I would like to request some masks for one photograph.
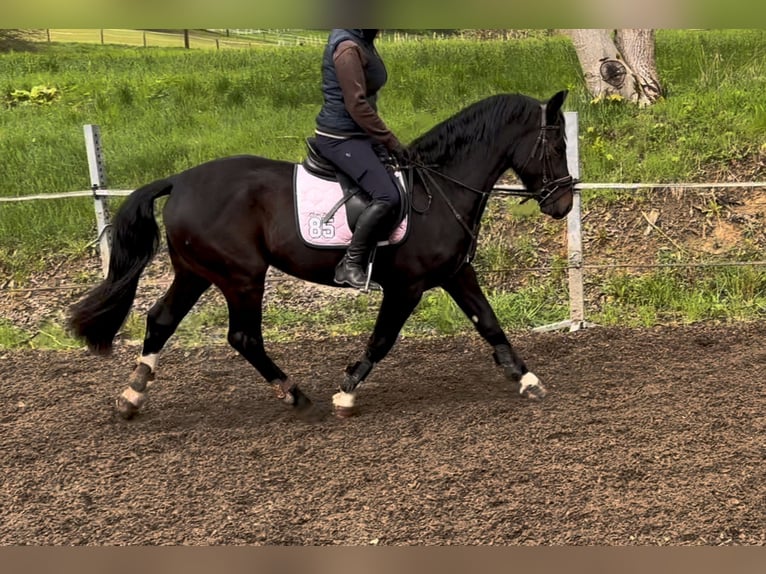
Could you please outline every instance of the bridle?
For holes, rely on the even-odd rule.
[[[535,199],[541,207],[551,201],[556,200],[565,188],[575,183],[574,178],[570,175],[554,179],[550,179],[552,165],[548,143],[548,133],[557,129],[557,125],[546,125],[546,105],[544,102],[541,106],[541,124],[540,131],[528,158],[518,172],[521,174],[534,156],[539,152],[538,160],[542,161],[542,187],[537,191],[514,191],[510,194],[524,197],[522,204],[531,199]],[[466,261],[470,261],[477,245],[477,238],[481,217],[476,218],[472,229],[454,206],[435,179],[434,174],[463,188],[478,194],[482,197],[478,213],[482,213],[493,190],[487,191],[472,187],[460,181],[414,159],[409,159],[406,165],[398,165],[399,169],[409,170],[408,187],[412,190],[412,181],[415,170],[419,173],[428,197],[428,205],[423,212],[430,207],[432,196],[429,190],[428,181],[433,186],[448,206],[456,219],[472,239],[466,257]]]
[[[550,201],[557,199],[560,194],[559,191],[576,183],[570,174],[556,179],[549,179],[552,172],[550,154],[548,146],[548,133],[557,129],[557,125],[546,125],[546,108],[547,104],[543,103],[541,106],[542,110],[540,131],[530,154],[525,162],[519,172],[522,173],[530,161],[539,150],[538,160],[542,162],[542,185],[540,189],[537,193],[531,193],[524,198],[520,203],[524,203],[530,199],[535,199],[541,207]]]
[[[557,125],[546,125],[546,103],[541,103],[541,124],[539,134],[531,151],[518,173],[522,173],[536,153],[538,153],[538,160],[542,162],[542,185],[538,191],[513,191],[509,194],[523,197],[521,205],[531,199],[535,199],[541,207],[553,200],[558,199],[560,192],[577,182],[570,175],[550,180],[552,173],[552,164],[548,145],[549,139],[548,134],[558,129]],[[433,168],[414,160],[409,160],[409,166],[399,166],[404,169],[411,167],[417,168],[422,174],[427,175],[429,180],[436,186],[437,190],[441,191],[432,174],[437,175],[468,190],[483,196],[489,196],[491,192],[472,187]]]

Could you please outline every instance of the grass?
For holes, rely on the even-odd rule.
[[[746,321],[766,318],[766,270],[758,267],[718,267],[714,268],[666,268],[636,277],[622,273],[615,274],[604,283],[604,296],[606,300],[601,309],[594,313],[593,320],[597,323],[607,325],[649,326],[667,322],[688,323],[711,320],[723,320]]]
[[[109,187],[127,189],[217,157],[247,152],[296,162],[303,158],[303,139],[312,132],[320,102],[319,65],[322,47],[317,44],[286,47],[267,46],[240,50],[185,50],[181,48],[42,43],[35,52],[0,53],[0,196],[10,196],[87,189],[90,184],[82,130],[84,124],[100,125]],[[725,173],[732,162],[765,150],[766,30],[660,30],[657,34],[657,65],[667,98],[644,110],[617,103],[591,104],[583,85],[574,49],[565,37],[534,37],[504,42],[476,42],[459,39],[380,43],[391,76],[380,101],[382,114],[403,140],[410,140],[473,101],[498,92],[523,92],[544,99],[563,87],[571,90],[565,109],[579,112],[581,179],[588,182],[699,181],[711,173]],[[706,318],[763,316],[760,272],[723,275],[721,270],[704,270],[696,278],[699,288],[676,275],[659,273],[650,278],[614,277],[604,286],[609,302],[594,320],[606,323]],[[84,253],[95,239],[95,219],[89,198],[0,204],[0,285],[9,277],[18,284],[56,259]],[[496,269],[549,265],[531,236],[513,242],[493,231],[492,220],[506,228],[509,223],[535,221],[539,216],[534,205],[514,206],[506,204],[488,213],[476,262],[488,287],[500,288],[502,282],[491,274]],[[492,293],[504,326],[525,328],[567,315],[560,270],[543,279],[525,277],[518,291]],[[414,332],[453,331],[471,327],[442,292],[428,293],[408,325]],[[367,331],[375,317],[364,305],[351,314],[330,306],[311,320],[333,326],[334,332]],[[211,330],[222,318],[214,314],[190,319],[185,340],[193,341],[195,331]],[[585,205],[592,201],[608,205],[636,195],[618,191],[602,190],[586,194]],[[274,309],[268,318],[275,324],[303,329],[304,319]],[[0,326],[0,343],[30,337]],[[139,338],[144,323],[131,319],[128,331]],[[736,276],[741,290],[719,287]],[[540,222],[550,234],[562,229]]]
[[[353,297],[330,301],[316,310],[305,310],[266,303],[263,322],[264,340],[271,342],[292,341],[299,338],[308,340],[339,336],[355,336],[368,334],[373,329],[380,298],[378,294],[358,294]],[[566,293],[562,288],[554,289],[549,285],[537,284],[513,293],[497,290],[489,290],[488,297],[502,323],[512,329],[524,329],[561,320],[566,316]],[[402,331],[402,335],[413,337],[466,334],[474,330],[474,326],[443,290],[436,289],[426,293]],[[211,303],[197,305],[185,318],[171,340],[171,344],[189,347],[217,344],[226,344],[227,318],[225,306]],[[0,348],[45,348],[50,349],[79,348],[79,343],[68,336],[58,324],[47,324],[34,336],[9,324],[0,323]],[[122,340],[140,344],[144,336],[145,314],[132,311],[119,333]]]
[[[33,349],[53,349],[57,350],[74,349],[80,349],[82,345],[68,334],[60,321],[48,320],[31,331],[21,329],[0,318],[0,349],[26,348]]]

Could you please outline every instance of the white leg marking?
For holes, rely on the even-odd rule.
[[[155,372],[159,355],[155,353],[154,354],[150,354],[140,357],[137,362],[142,363],[150,367],[152,373]]]
[[[333,395],[333,404],[335,407],[350,408],[354,407],[355,397],[355,393],[348,393],[343,391],[339,391],[339,392]]]
[[[122,394],[122,398],[123,398],[135,406],[135,407],[140,408],[146,399],[146,393],[136,391],[128,386]]]
[[[471,318],[472,322],[475,322],[473,323],[478,324],[479,320],[477,316],[476,315],[472,315]]]
[[[520,388],[519,393],[523,395],[528,388],[537,386],[539,383],[539,378],[530,371],[522,376],[520,380]]]

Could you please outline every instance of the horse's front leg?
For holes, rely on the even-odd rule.
[[[542,399],[548,392],[535,374],[528,370],[526,365],[513,348],[501,327],[495,314],[484,294],[478,282],[474,268],[469,263],[462,267],[460,271],[442,286],[472,322],[480,334],[494,349],[493,355],[496,363],[503,367],[506,378],[515,384],[519,384],[519,393],[524,397],[532,399]]]
[[[368,342],[366,350],[361,360],[347,367],[345,377],[340,386],[340,390],[332,397],[336,415],[341,418],[345,418],[357,413],[355,406],[356,389],[368,376],[376,364],[386,356],[393,346],[404,324],[420,301],[423,292],[422,288],[412,287],[406,290],[385,290],[381,305],[373,332]]]

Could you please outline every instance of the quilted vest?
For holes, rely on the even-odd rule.
[[[322,63],[322,88],[324,103],[316,119],[317,127],[321,130],[333,134],[344,135],[365,134],[362,129],[347,112],[344,104],[342,92],[336,73],[333,61],[333,54],[339,43],[346,40],[352,40],[362,49],[367,58],[368,62],[364,70],[367,91],[366,98],[373,109],[377,110],[377,93],[387,80],[387,72],[384,64],[372,42],[366,41],[360,29],[334,29],[331,33],[324,51]]]

